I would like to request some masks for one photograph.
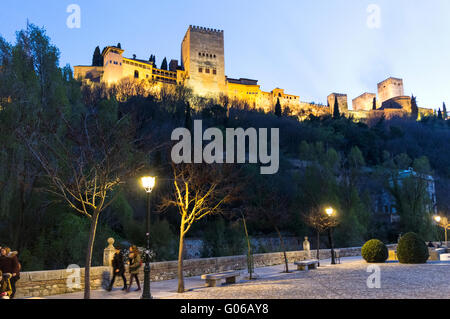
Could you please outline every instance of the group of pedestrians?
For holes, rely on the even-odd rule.
[[[142,261],[139,250],[134,245],[129,248],[129,253],[125,256],[121,251],[119,246],[115,246],[115,254],[112,261],[113,273],[112,279],[108,288],[108,292],[112,290],[116,277],[119,276],[122,278],[124,285],[122,289],[124,291],[129,292],[133,283],[133,280],[135,280],[138,288],[134,291],[140,291],[141,289],[140,283],[138,278],[139,270],[142,265]],[[125,272],[125,266],[127,263],[129,266],[129,270],[130,276],[129,285],[128,287]]]
[[[18,259],[18,251],[13,251],[8,247],[0,247],[0,298],[5,299],[10,299],[14,298],[16,291],[16,283],[20,278],[21,265]]]

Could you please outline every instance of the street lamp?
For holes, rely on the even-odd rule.
[[[442,217],[438,215],[434,216],[434,219],[438,225],[439,226],[443,228],[444,228],[445,234],[445,242],[447,247],[448,247],[447,238],[447,230],[450,229],[450,225],[447,217]]]
[[[143,293],[141,299],[152,299],[150,288],[150,195],[154,187],[156,182],[156,178],[147,176],[141,178],[142,185],[145,190],[147,194],[147,208],[146,229],[146,233],[147,245],[145,253],[144,281],[144,286]]]
[[[331,248],[331,264],[335,265],[336,264],[334,248],[333,241],[332,233],[332,229],[331,225],[328,229],[328,234],[330,242]],[[325,211],[329,218],[332,218],[335,213],[334,209],[330,207],[328,208],[326,208]]]

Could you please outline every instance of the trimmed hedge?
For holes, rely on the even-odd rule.
[[[388,250],[385,244],[379,240],[377,239],[374,239],[367,241],[364,245],[361,250],[362,257],[369,263],[384,263],[388,258]]]
[[[400,263],[409,264],[417,264],[426,263],[429,257],[429,253],[428,248],[424,240],[415,233],[411,232],[402,236],[398,243],[397,252],[397,256]]]

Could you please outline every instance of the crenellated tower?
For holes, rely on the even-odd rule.
[[[182,65],[186,73],[186,84],[194,89],[198,94],[205,95],[217,95],[226,92],[225,64],[224,51],[224,34],[223,30],[219,30],[195,26],[190,25],[182,42],[181,53]]]

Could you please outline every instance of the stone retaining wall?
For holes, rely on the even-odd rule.
[[[32,297],[38,297],[82,291],[84,288],[84,267],[79,270],[79,287],[72,287],[77,279],[77,274],[73,269],[69,270],[60,270],[29,272],[25,272],[21,274],[21,278],[17,283],[17,298]],[[231,257],[225,257],[201,259],[192,259],[184,261],[184,273],[185,277],[197,276],[208,273],[214,273],[229,270],[247,270],[247,256],[233,256]],[[177,278],[177,261],[170,261],[166,262],[151,263],[151,281],[157,281],[169,280]],[[98,289],[105,286],[111,275],[111,267],[92,267],[90,275],[91,277],[91,289]],[[284,258],[283,253],[269,253],[267,254],[257,254],[253,255],[255,267],[262,267],[284,264]],[[361,247],[343,248],[339,249],[342,257],[357,256],[361,256]],[[289,251],[287,255],[289,262],[308,259],[306,255],[305,251]],[[331,255],[330,249],[322,250],[320,252],[320,259],[329,259]],[[120,287],[123,285],[121,278],[117,278],[115,286]],[[314,249],[311,253],[311,258],[316,258],[316,252]],[[140,280],[143,281],[143,267],[141,267]],[[390,249],[396,249],[391,244]]]

